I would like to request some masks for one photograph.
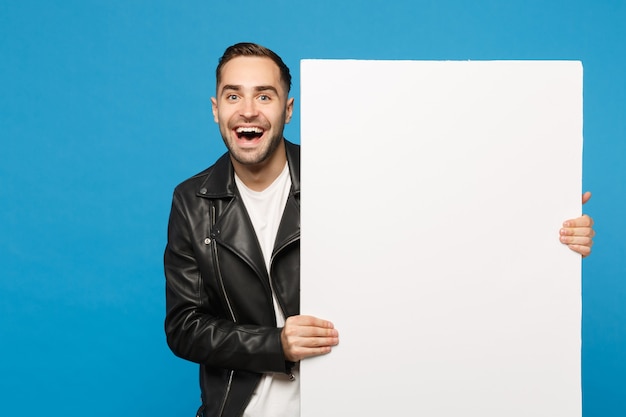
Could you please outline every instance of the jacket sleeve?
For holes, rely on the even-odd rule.
[[[166,281],[166,309],[165,330],[169,347],[175,355],[188,360],[213,367],[251,371],[260,373],[271,372],[289,372],[289,363],[285,361],[280,338],[281,328],[254,325],[238,324],[232,320],[210,314],[209,301],[219,299],[217,294],[208,294],[202,282],[203,277],[194,253],[192,225],[189,220],[188,210],[175,192],[168,227],[168,240],[164,256],[164,265]]]

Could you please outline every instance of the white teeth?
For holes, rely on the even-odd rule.
[[[263,133],[263,129],[256,127],[240,127],[235,131],[238,133]]]

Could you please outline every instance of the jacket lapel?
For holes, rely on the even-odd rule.
[[[215,167],[205,180],[198,191],[197,196],[214,200],[217,207],[218,218],[210,233],[216,241],[236,254],[253,268],[264,283],[269,289],[269,278],[262,252],[257,239],[252,237],[256,235],[248,214],[235,184],[233,167],[227,152],[215,163]],[[285,140],[287,160],[289,165],[292,187],[281,221],[274,245],[275,252],[300,236],[300,151],[298,146]]]
[[[268,276],[263,255],[260,247],[253,227],[246,209],[240,196],[236,194],[219,218],[213,228],[213,234],[219,243],[238,255],[240,257],[254,269],[258,276],[262,277],[264,282],[269,283]]]
[[[277,234],[274,246],[273,255],[284,246],[300,236],[300,148],[290,142],[286,142],[286,150],[287,160],[289,167],[292,185],[289,197],[287,201]]]
[[[238,193],[234,178],[234,171],[228,153],[226,153],[216,162],[214,168],[204,181],[197,193],[198,196],[213,200],[216,208],[217,216],[216,222],[211,229],[211,236],[220,244],[236,254],[254,269],[258,276],[263,278],[264,283],[269,289],[269,281],[263,256],[251,222],[242,200]]]

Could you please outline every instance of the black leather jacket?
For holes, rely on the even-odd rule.
[[[285,317],[299,314],[300,242],[300,146],[285,141],[292,186],[277,235],[271,259],[270,274],[266,269],[264,259],[250,220],[235,184],[233,167],[228,154],[223,155],[213,166],[177,186],[174,192],[168,228],[168,241],[164,257],[166,281],[166,310],[165,328],[168,345],[177,356],[200,364],[200,380],[202,395],[204,416],[241,416],[263,373],[270,372],[288,372],[293,364],[285,361],[280,339],[280,330],[276,325],[270,285],[270,279]]]

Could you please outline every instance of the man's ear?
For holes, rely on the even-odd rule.
[[[214,121],[217,123],[219,123],[217,103],[217,101],[215,97],[211,97],[212,108],[212,112],[214,117]]]
[[[294,98],[290,98],[287,100],[286,109],[286,114],[285,123],[289,123],[291,119],[293,112],[294,102]]]

